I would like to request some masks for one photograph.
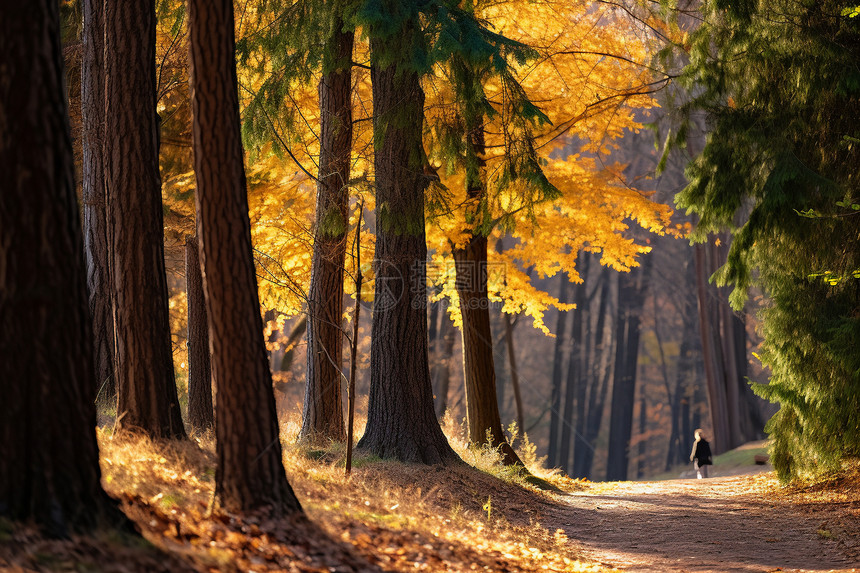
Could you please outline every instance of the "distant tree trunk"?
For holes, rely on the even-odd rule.
[[[289,371],[292,367],[296,348],[302,336],[305,334],[307,326],[307,315],[300,318],[294,325],[290,333],[287,337],[284,354],[281,361],[280,367],[280,371]]]
[[[217,397],[216,418],[216,498],[222,507],[231,512],[245,512],[265,507],[273,518],[302,510],[285,476],[270,372],[265,347],[253,258],[241,138],[235,60],[233,5],[232,0],[189,0],[189,25],[194,157],[197,183],[196,210]]]
[[[101,527],[130,529],[123,515],[101,488],[94,400],[97,384],[91,322],[88,307],[84,248],[75,188],[74,165],[62,65],[58,3],[53,0],[33,0],[6,4],[0,24],[0,105],[3,125],[0,142],[0,356],[0,517],[35,524],[48,536],[63,537]]]
[[[428,361],[425,275],[426,249],[424,219],[424,192],[427,182],[422,169],[423,152],[422,147],[424,93],[417,73],[402,64],[402,55],[416,40],[419,22],[407,19],[396,38],[380,37],[375,29],[368,30],[371,47],[371,74],[373,97],[376,193],[375,297],[372,323],[371,376],[367,425],[358,448],[385,458],[429,464],[452,462],[458,459],[442,432],[435,415]],[[381,3],[384,9],[394,10],[393,0]]]
[[[158,127],[156,117],[155,54],[155,0],[105,1],[106,181],[109,196],[111,269],[113,274],[114,316],[117,339],[115,368],[118,388],[117,430],[141,431],[155,438],[185,438],[178,399],[173,367],[163,240],[163,214],[158,152]]]
[[[443,314],[441,318],[440,337],[442,341],[442,350],[438,357],[439,363],[434,381],[435,391],[435,400],[434,405],[437,418],[442,418],[448,406],[448,396],[450,388],[451,368],[451,363],[455,341],[455,329],[450,320]]]
[[[511,382],[515,400],[517,416],[517,422],[520,433],[525,431],[523,406],[520,389],[515,350],[513,344],[513,325],[509,314],[503,312],[505,325],[505,334],[509,363]]]
[[[559,446],[558,442],[560,425],[563,423],[561,407],[563,358],[564,336],[567,313],[566,311],[558,311],[556,327],[556,337],[553,356],[553,366],[551,382],[550,415],[550,427],[548,447],[548,467],[554,468],[558,466]],[[567,302],[566,293],[569,281],[567,276],[560,274],[560,282],[558,300],[563,303]]]
[[[721,234],[721,245],[716,245],[713,241],[695,246],[695,261],[700,323],[706,379],[713,431],[712,449],[715,454],[726,451],[761,436],[763,423],[754,396],[745,381],[747,366],[746,332],[743,320],[732,311],[728,303],[728,287],[718,288],[708,284],[709,277],[725,262],[729,238]]]
[[[610,428],[607,465],[607,481],[626,480],[628,475],[629,449],[632,432],[633,418],[633,411],[640,332],[640,315],[644,302],[649,269],[652,263],[652,258],[644,257],[640,268],[619,276],[618,310],[616,336],[617,342],[610,419]]]
[[[581,283],[575,286],[574,302],[577,307],[572,317],[572,324],[569,345],[570,350],[565,392],[560,444],[560,452],[558,464],[564,472],[568,473],[572,471],[569,463],[572,446],[571,439],[574,434],[575,425],[580,424],[579,417],[574,414],[574,406],[579,407],[585,400],[584,394],[585,386],[582,377],[582,369],[584,364],[583,345],[584,338],[583,333],[584,322],[583,318],[586,314],[586,305],[587,295],[585,285]],[[584,277],[587,273],[589,259],[581,254],[579,261]]]
[[[428,354],[430,363],[431,381],[433,380],[435,371],[437,367],[438,355],[439,351],[438,346],[438,337],[439,329],[438,329],[440,310],[440,304],[436,303],[430,303],[428,310]]]
[[[485,443],[489,440],[491,446],[500,450],[505,465],[523,464],[507,441],[502,429],[496,392],[493,341],[490,325],[487,285],[487,237],[473,234],[464,247],[453,249],[455,263],[457,288],[463,325],[461,330],[464,362],[464,377],[467,406],[467,417],[471,443],[477,445]]]
[[[612,368],[610,360],[612,345],[606,346],[607,328],[611,328],[606,319],[609,314],[610,284],[608,269],[602,268],[600,277],[601,285],[597,319],[594,336],[592,363],[587,408],[582,416],[583,420],[582,430],[577,419],[578,432],[575,443],[573,477],[590,478],[597,438],[600,431]]]
[[[461,329],[464,370],[464,382],[467,405],[467,416],[471,444],[477,445],[489,442],[492,447],[498,448],[506,465],[523,464],[507,441],[502,429],[496,387],[493,340],[490,324],[488,288],[488,240],[482,229],[469,228],[469,238],[463,246],[451,248],[455,263],[456,283],[463,325]],[[467,196],[478,204],[485,200],[487,192],[483,163],[486,153],[483,114],[475,110],[469,101],[461,111],[465,119],[465,134],[466,154],[474,159],[475,165],[472,169],[467,168],[466,186]],[[478,82],[477,76],[467,64],[461,62],[457,65],[471,87]],[[479,206],[473,213],[475,221],[483,219]]]
[[[505,334],[503,333],[500,338],[498,335],[494,340],[493,345],[493,355],[496,377],[496,390],[499,412],[504,424],[504,418],[506,413],[505,402],[506,387],[508,383],[509,379],[508,371],[505,367]],[[498,313],[494,313],[494,317],[491,321],[491,329],[497,332],[503,329],[502,316],[500,308]]]
[[[647,433],[647,407],[646,398],[644,394],[644,388],[640,388],[639,423],[639,437],[637,463],[637,479],[641,479],[645,476],[646,466],[647,444],[646,431]]]
[[[114,372],[114,356],[115,334],[114,330],[108,246],[107,199],[105,186],[104,141],[105,102],[104,95],[104,0],[82,0],[83,20],[83,52],[81,73],[82,131],[82,192],[85,258],[87,266],[87,281],[90,311],[93,323],[98,403],[108,406],[116,406],[117,393]]]
[[[205,432],[214,426],[214,415],[212,398],[210,346],[208,332],[208,323],[199,255],[199,248],[197,238],[189,235],[186,240],[186,285],[188,312],[188,423],[195,432]]]
[[[343,344],[342,320],[344,309],[343,281],[348,219],[350,161],[352,141],[352,77],[351,73],[354,32],[342,32],[343,22],[337,16],[332,26],[332,36],[327,39],[325,52],[333,54],[329,70],[323,76],[319,86],[321,137],[314,245],[310,288],[308,298],[307,373],[302,425],[298,440],[319,444],[346,439],[343,414],[342,364]]]

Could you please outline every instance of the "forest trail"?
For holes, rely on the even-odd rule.
[[[860,502],[788,496],[776,492],[773,473],[713,478],[707,480],[679,479],[654,482],[635,482],[597,483],[567,497],[567,505],[545,522],[547,526],[560,528],[579,545],[583,557],[605,565],[631,571],[732,571],[755,572],[786,571],[852,571],[860,567]]]

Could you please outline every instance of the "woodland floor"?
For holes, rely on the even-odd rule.
[[[708,480],[679,479],[654,482],[587,483],[548,474],[547,480],[566,491],[553,493],[534,489],[521,478],[487,467],[487,456],[463,450],[459,454],[485,471],[466,465],[445,468],[411,466],[359,457],[351,478],[344,477],[341,452],[286,451],[285,460],[290,480],[308,516],[284,520],[206,513],[214,479],[212,443],[154,444],[145,440],[118,440],[100,434],[105,487],[121,504],[149,542],[108,533],[65,541],[44,540],[31,529],[0,521],[0,571],[163,571],[343,571],[465,571],[509,572],[630,570],[635,571],[849,571],[860,566],[860,471],[850,477],[800,489],[780,488],[772,472],[713,478]]]
[[[565,507],[559,509],[545,523],[551,527],[561,527],[579,548],[582,556],[607,566],[632,571],[742,571],[746,572],[851,570],[860,566],[860,500],[857,495],[827,489],[792,491],[778,489],[772,472],[701,480],[682,479],[653,482],[630,482],[594,484],[585,490],[568,496]]]

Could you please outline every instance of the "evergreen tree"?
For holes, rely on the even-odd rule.
[[[220,505],[228,511],[241,512],[264,509],[276,517],[301,512],[301,507],[284,473],[271,375],[266,354],[252,251],[238,101],[232,0],[190,0],[189,5],[189,35],[192,100],[197,222],[215,382],[217,392],[216,415],[217,459],[215,494]]]
[[[83,18],[81,76],[82,145],[83,152],[82,179],[82,193],[85,259],[87,264],[88,291],[90,310],[92,316],[95,348],[96,372],[99,383],[97,394],[100,403],[113,407],[116,403],[117,393],[114,371],[114,354],[115,338],[111,291],[111,278],[109,266],[107,204],[104,163],[104,124],[105,118],[104,81],[104,0],[83,0],[82,5]]]
[[[761,285],[771,302],[762,313],[764,342],[761,359],[771,370],[770,384],[754,390],[782,406],[766,426],[773,438],[772,459],[782,479],[790,479],[805,471],[833,468],[844,458],[860,456],[860,310],[860,202],[858,198],[860,114],[860,22],[843,13],[850,3],[836,0],[736,0],[703,3],[704,24],[690,37],[688,63],[681,80],[696,96],[681,108],[687,120],[673,140],[682,144],[690,117],[700,109],[708,114],[712,130],[703,153],[687,168],[691,183],[677,198],[677,204],[701,215],[694,238],[702,240],[711,232],[727,229],[735,232],[727,262],[715,276],[718,282],[734,284],[733,305],[740,309],[750,286]]]
[[[101,488],[94,401],[97,384],[91,322],[88,309],[82,233],[75,192],[72,150],[61,53],[58,3],[52,0],[32,1],[4,5],[0,28],[0,115],[4,124],[0,141],[0,333],[0,517],[35,523],[47,535],[62,537],[100,527],[131,529],[116,504]]]
[[[181,416],[173,366],[168,304],[168,291],[164,257],[164,233],[159,156],[159,122],[156,111],[155,47],[155,0],[106,0],[104,5],[105,37],[105,156],[109,222],[110,269],[113,279],[114,315],[117,340],[115,367],[118,390],[116,430],[140,431],[157,438],[182,438],[186,435]]]

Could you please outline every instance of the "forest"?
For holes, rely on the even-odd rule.
[[[851,0],[26,0],[0,6],[0,571],[672,571],[853,570],[860,561],[860,5]]]

